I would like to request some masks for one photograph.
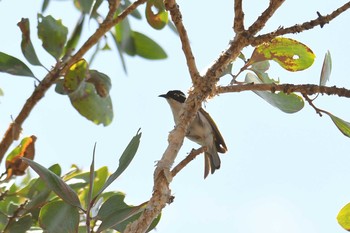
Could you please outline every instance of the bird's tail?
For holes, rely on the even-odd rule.
[[[211,148],[210,149],[210,150],[206,152],[205,153],[205,164],[204,177],[205,179],[208,175],[210,170],[211,174],[212,174],[216,171],[215,170],[220,168],[221,162],[220,158],[219,157],[218,153],[215,148],[215,147]]]

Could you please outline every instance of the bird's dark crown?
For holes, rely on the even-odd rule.
[[[182,91],[178,90],[170,90],[172,91],[168,91],[167,94],[159,95],[159,97],[163,97],[168,99],[169,98],[173,99],[181,103],[184,103],[186,99],[186,97],[184,93]]]

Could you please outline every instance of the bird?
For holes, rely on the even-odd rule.
[[[205,146],[206,148],[204,159],[205,163],[204,174],[204,180],[208,175],[210,170],[212,175],[221,165],[221,161],[218,153],[224,153],[227,151],[227,147],[223,138],[214,121],[208,113],[202,108],[200,108],[197,113],[194,119],[190,124],[187,131],[185,136],[192,141],[195,142],[201,146]],[[173,116],[176,126],[179,122],[183,107],[186,100],[186,95],[182,91],[178,90],[171,90],[164,94],[158,96],[165,98],[170,106]]]

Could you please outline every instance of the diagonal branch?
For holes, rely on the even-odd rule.
[[[249,35],[254,35],[264,27],[267,21],[271,18],[278,8],[282,5],[285,0],[270,0],[270,3],[268,7],[248,29],[249,33]]]
[[[299,33],[306,30],[309,30],[317,26],[321,26],[322,27],[326,24],[327,24],[332,20],[350,8],[350,2],[347,2],[342,6],[337,9],[330,14],[323,16],[319,14],[317,18],[316,19],[289,27],[286,28],[282,27],[279,28],[275,31],[265,34],[252,38],[252,45],[255,46],[268,41],[278,36],[279,36],[292,33]]]
[[[58,62],[55,66],[45,77],[39,84],[35,89],[31,96],[27,100],[21,110],[19,114],[15,119],[13,123],[10,124],[0,144],[0,164],[6,152],[15,139],[17,140],[22,125],[29,115],[35,106],[43,97],[46,92],[55,82],[61,75],[65,73],[68,68],[77,61],[93,46],[97,43],[99,39],[115,25],[121,21],[134,10],[140,5],[148,0],[137,0],[122,12],[119,16],[112,20],[110,15],[114,14],[116,8],[119,2],[115,1],[111,7],[106,19],[95,32],[74,55],[64,62]]]
[[[167,0],[169,1],[165,1],[165,5],[166,9],[170,12],[172,20],[174,23],[178,31],[182,46],[182,49],[184,53],[191,78],[194,85],[195,87],[199,81],[200,75],[197,68],[194,55],[193,55],[189,40],[186,29],[185,28],[182,21],[182,15],[180,11],[179,7],[175,0]]]

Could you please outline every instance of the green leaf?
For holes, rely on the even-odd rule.
[[[115,33],[112,33],[112,37],[116,45],[121,62],[125,73],[127,72],[125,60],[123,54],[124,51],[129,54],[128,51],[129,49],[131,54],[132,52],[132,56],[136,54],[132,37],[131,38],[130,27],[127,17],[125,19],[116,25],[115,26]]]
[[[50,0],[44,0],[42,6],[41,11],[43,14],[44,10],[45,12],[50,2]]]
[[[261,44],[256,47],[249,62],[245,65],[248,66],[254,63],[266,60],[273,60],[285,69],[289,71],[300,71],[308,68],[314,63],[315,55],[310,48],[303,44],[295,40],[281,37],[278,37],[271,40],[270,42]]]
[[[31,70],[21,61],[18,59],[7,54],[0,52],[0,72],[3,72],[8,73],[13,75],[24,76],[35,77]]]
[[[88,69],[88,64],[83,58],[72,65],[67,72],[64,77],[64,81],[63,85],[64,89],[67,93],[71,93],[77,90],[81,85],[86,78],[87,77]]]
[[[56,174],[37,163],[31,160],[24,158],[22,158],[22,160],[29,164],[30,167],[35,171],[51,190],[57,194],[63,200],[69,204],[73,206],[75,206],[81,208],[81,205],[78,197],[76,193],[58,176]]]
[[[288,94],[288,95],[282,92],[277,93],[273,93],[265,91],[254,91],[254,92],[270,104],[275,107],[286,113],[294,113],[299,111],[304,107],[304,103],[303,99],[299,96],[293,93]],[[245,80],[246,82],[250,83],[254,82],[255,83],[262,83],[261,81],[255,74],[251,73],[247,73]]]
[[[83,13],[85,14],[89,14],[95,1],[96,0],[74,0],[74,3],[78,10],[79,10]]]
[[[107,181],[98,193],[95,198],[96,199],[98,195],[99,195],[116,179],[121,175],[128,166],[134,157],[137,151],[142,133],[138,131],[137,132],[137,133],[131,140],[119,159],[119,165],[116,171],[109,177]]]
[[[128,19],[126,18],[115,26],[115,36],[114,38],[117,45],[119,52],[123,51],[127,53],[128,55],[132,56],[136,55],[136,49],[134,41],[134,39],[132,36],[133,33],[130,26]]]
[[[33,220],[31,216],[30,215],[26,215],[22,217],[15,221],[10,224],[6,230],[6,232],[13,233],[25,233],[29,230],[32,225]]]
[[[103,0],[95,0],[93,4],[92,11],[91,9],[90,16],[90,20],[93,16],[97,15],[97,11],[101,4],[102,4]]]
[[[0,96],[3,96],[4,94],[3,90],[0,88]]]
[[[38,37],[42,40],[42,44],[45,50],[50,54],[57,60],[61,57],[67,38],[68,31],[67,27],[63,25],[61,20],[56,20],[51,16],[50,15],[45,17],[43,15],[39,14],[38,15]]]
[[[103,98],[98,95],[95,88],[93,84],[85,82],[82,82],[80,88],[76,91],[68,95],[73,106],[80,114],[96,124],[101,124],[101,123],[105,126],[109,125],[112,121],[113,117],[113,109],[112,102],[110,96]]]
[[[61,232],[73,233],[77,232],[79,224],[79,212],[77,208],[62,201],[52,201],[47,204],[41,208],[39,216],[39,223],[42,228],[47,232],[54,233],[63,233]]]
[[[350,231],[350,203],[349,203],[343,207],[340,211],[337,216],[337,220],[338,222],[345,230]]]
[[[65,89],[63,83],[64,85],[64,79],[59,79],[54,83],[56,84],[55,89],[56,93],[63,95],[65,95],[69,94]]]
[[[142,210],[141,206],[137,206],[133,207],[128,205],[124,202],[125,194],[119,192],[107,199],[102,205],[98,213],[97,218],[102,221],[102,222],[97,231],[98,232],[100,232],[107,229],[112,227],[138,213]]]
[[[22,20],[17,24],[20,29],[22,33],[21,49],[23,54],[29,63],[33,65],[43,66],[39,60],[37,56],[31,41],[30,36],[30,27],[29,20],[26,18],[22,18]]]
[[[76,47],[79,41],[82,31],[84,23],[85,16],[86,15],[82,14],[79,19],[75,27],[69,40],[68,41],[66,47],[65,45],[65,50],[64,54],[66,55],[67,53],[70,54]]]
[[[345,136],[350,137],[350,122],[345,121],[339,118],[328,112],[324,111],[324,113],[328,114],[334,123],[337,127]]]
[[[221,77],[225,75],[230,74],[228,75],[232,74],[233,63],[231,63],[228,65],[227,66],[220,76]]]
[[[96,147],[96,143],[95,143],[93,151],[93,155],[92,160],[90,165],[89,184],[88,194],[87,199],[87,203],[91,203],[92,197],[94,195],[92,195],[94,187],[95,173],[95,155]]]
[[[325,86],[326,83],[329,79],[331,72],[332,68],[332,64],[331,55],[329,51],[327,51],[327,53],[325,55],[321,72],[320,79],[320,86]]]
[[[88,82],[93,84],[95,88],[98,95],[103,98],[109,96],[109,92],[111,88],[111,81],[109,77],[107,75],[97,71],[98,70],[90,70],[89,72],[90,76],[87,81]]]
[[[124,0],[124,1],[120,3],[120,7],[121,11],[123,11],[127,8],[132,4],[129,0]],[[137,19],[142,19],[142,15],[141,14],[138,10],[139,9],[136,9],[132,11],[130,15]]]
[[[143,34],[135,31],[132,31],[132,36],[134,40],[134,44],[136,49],[136,54],[144,58],[154,60],[163,59],[167,58],[167,55],[160,45],[159,45],[154,41],[150,38]]]
[[[148,0],[146,6],[145,11],[147,22],[155,29],[159,30],[163,28],[167,25],[168,21],[168,13],[165,8],[164,4],[162,0]],[[152,9],[159,11],[156,13],[153,12]]]

